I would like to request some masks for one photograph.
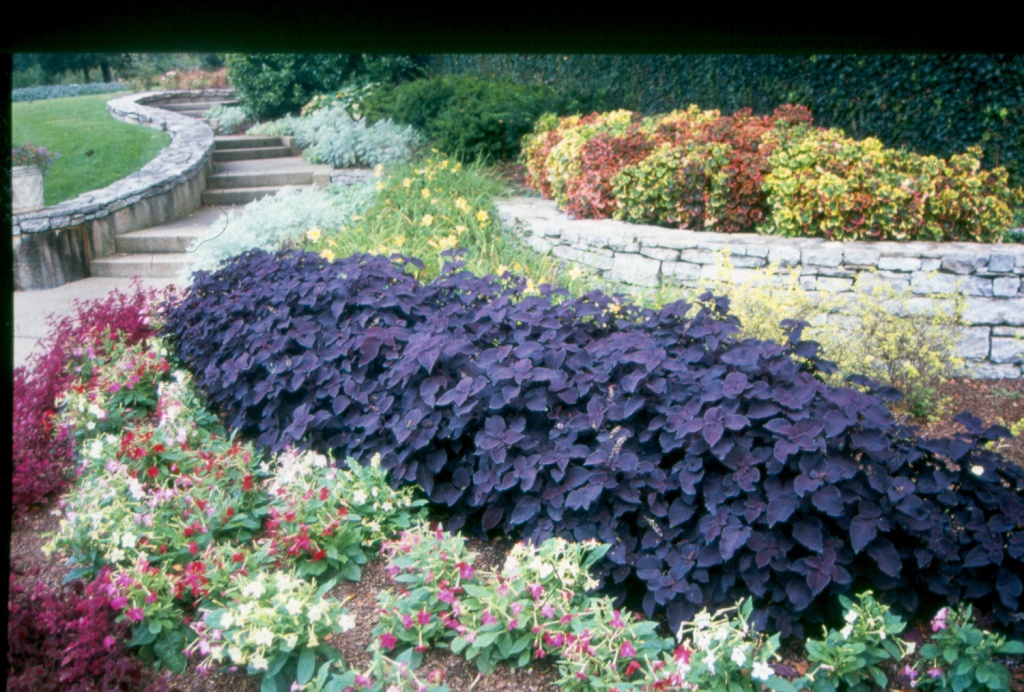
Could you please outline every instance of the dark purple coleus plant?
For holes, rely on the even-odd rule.
[[[685,302],[644,310],[598,291],[576,298],[547,285],[527,297],[522,279],[472,276],[453,262],[438,279],[424,285],[400,269],[412,258],[359,255],[331,263],[310,253],[253,251],[230,260],[215,273],[198,273],[186,298],[166,311],[167,329],[182,359],[228,424],[273,451],[296,445],[366,459],[378,451],[396,483],[420,483],[453,530],[504,531],[539,541],[551,535],[613,544],[599,569],[609,588],[622,594],[639,586],[646,612],[664,611],[674,625],[703,607],[717,608],[754,594],[756,624],[789,633],[825,618],[837,595],[871,587],[908,615],[924,602],[969,600],[1006,628],[1019,630],[1024,552],[1023,472],[983,446],[1007,433],[962,415],[965,432],[953,439],[924,441],[891,418],[884,403],[893,394],[859,377],[851,387],[828,387],[819,375],[833,368],[791,322],[786,344],[740,339],[726,299],[704,295],[694,316]]]

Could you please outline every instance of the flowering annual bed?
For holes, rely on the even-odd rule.
[[[517,545],[500,571],[479,570],[460,536],[423,522],[423,500],[413,484],[394,490],[378,460],[337,465],[323,454],[286,448],[272,457],[224,430],[165,341],[154,333],[152,295],[137,293],[85,307],[80,320],[51,342],[32,378],[19,370],[23,387],[16,391],[16,419],[42,430],[14,442],[23,473],[15,476],[15,497],[25,509],[59,486],[18,492],[32,463],[47,476],[69,474],[73,483],[60,502],[62,521],[48,548],[70,559],[88,585],[62,605],[88,614],[68,627],[84,636],[63,638],[54,612],[32,616],[56,601],[42,592],[29,599],[12,575],[8,660],[9,690],[54,686],[111,687],[134,676],[124,651],[166,670],[239,668],[263,677],[263,690],[443,690],[447,687],[416,675],[420,656],[429,647],[446,647],[475,661],[483,673],[500,664],[523,666],[547,656],[556,660],[562,688],[573,690],[619,689],[823,690],[884,683],[901,662],[903,680],[940,689],[1007,689],[1008,674],[992,655],[1024,652],[1024,645],[974,628],[968,608],[942,609],[931,623],[935,635],[914,660],[905,658],[914,646],[895,640],[904,623],[867,593],[847,602],[844,626],[806,644],[811,668],[802,676],[778,664],[779,634],[770,637],[751,628],[752,601],[713,614],[703,610],[681,625],[675,641],[662,635],[658,623],[638,617],[591,589],[597,584],[589,570],[611,546],[552,538],[535,545]],[[380,545],[396,588],[382,593],[369,668],[351,670],[325,640],[352,627],[353,621],[339,602],[325,598],[335,579],[360,579],[359,565]],[[51,438],[67,441],[39,457],[23,446]],[[27,641],[48,626],[45,643],[34,649]],[[61,660],[61,671],[49,673],[53,660]]]

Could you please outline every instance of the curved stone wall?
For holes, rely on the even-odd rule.
[[[550,201],[526,196],[497,201],[505,226],[513,229],[534,249],[588,269],[609,280],[644,287],[654,287],[663,282],[695,288],[716,278],[725,257],[734,268],[733,281],[741,282],[771,265],[800,272],[800,285],[806,290],[854,296],[851,290],[858,275],[872,271],[898,289],[907,289],[923,305],[941,295],[957,292],[966,294],[965,323],[959,350],[973,376],[992,378],[1021,378],[1024,359],[1024,245],[1004,244],[910,242],[842,242],[819,239],[687,231],[608,220],[571,220]]]
[[[214,135],[208,125],[200,120],[159,108],[158,104],[186,97],[196,97],[205,92],[148,92],[114,99],[107,103],[108,111],[115,119],[165,130],[171,135],[171,143],[139,171],[102,189],[88,192],[60,204],[12,216],[13,256],[16,290],[30,290],[50,288],[89,276],[89,263],[92,259],[113,254],[115,235],[164,223],[187,215],[199,207],[207,176],[211,170]],[[204,95],[225,96],[230,90],[207,90]]]

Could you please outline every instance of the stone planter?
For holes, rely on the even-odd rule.
[[[15,214],[38,209],[44,207],[43,194],[43,169],[37,166],[13,166],[12,171],[12,210]]]

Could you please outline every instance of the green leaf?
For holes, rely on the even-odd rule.
[[[1008,641],[997,649],[997,653],[1012,655],[1020,655],[1024,654],[1024,642],[1020,641]]]
[[[268,673],[263,675],[260,686],[260,692],[278,692],[278,687],[276,677]]]
[[[296,681],[301,685],[305,685],[312,678],[316,665],[316,657],[314,652],[309,646],[302,649],[298,659]]]
[[[290,657],[290,652],[278,652],[270,661],[265,676],[277,676],[288,661]]]
[[[888,680],[879,668],[873,667],[868,668],[868,671],[878,688],[884,689]]]
[[[128,644],[129,647],[141,647],[153,643],[156,638],[156,634],[150,631],[145,622],[139,622],[133,628],[132,633],[133,635],[131,640]]]
[[[314,599],[319,600],[337,584],[337,578],[329,580],[319,587],[315,593]]]
[[[527,649],[532,639],[531,634],[525,634],[515,641],[509,651],[509,657]]]
[[[765,686],[777,692],[798,692],[798,689],[794,684],[783,678],[774,675],[764,682]]]
[[[154,620],[150,620],[147,624],[148,628],[151,633],[155,635],[159,635],[163,628],[160,621]]]
[[[490,632],[478,635],[474,643],[474,648],[483,649],[491,645],[502,631],[497,631],[495,632]]]
[[[183,673],[187,667],[187,661],[183,652],[184,644],[184,638],[180,633],[171,631],[156,640],[153,646],[154,651],[163,666],[175,673]]]

